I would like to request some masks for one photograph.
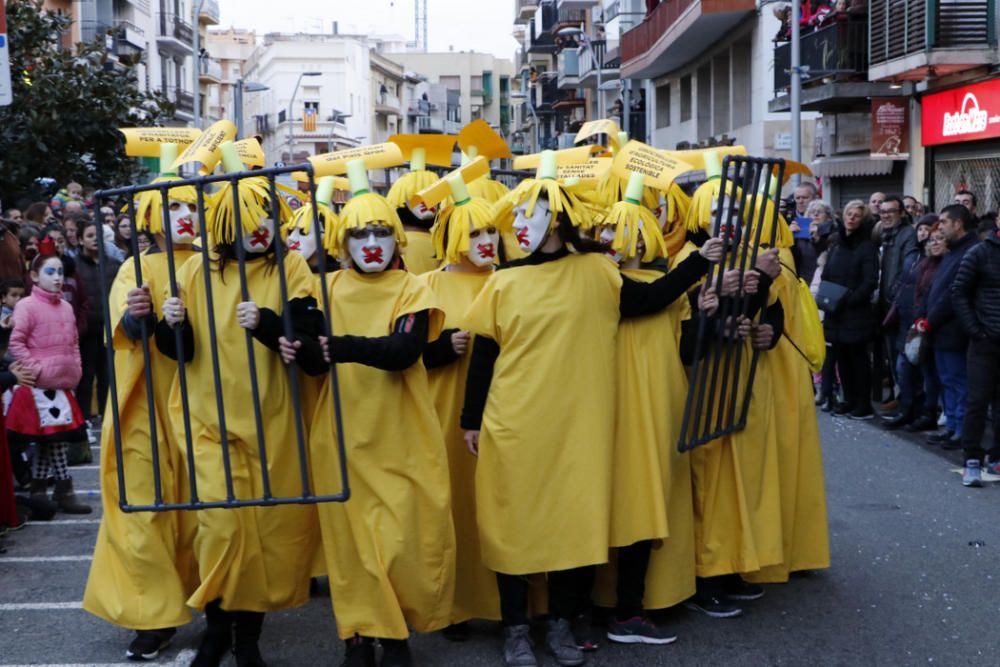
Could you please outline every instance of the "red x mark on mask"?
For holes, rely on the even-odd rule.
[[[260,246],[265,248],[268,246],[270,234],[270,229],[263,227],[251,233],[253,234],[250,240],[250,246],[253,247]]]
[[[289,250],[296,251],[300,249],[301,245],[301,241],[297,240],[293,241],[289,241],[288,246]]]
[[[486,258],[495,258],[495,249],[493,243],[488,243],[486,244],[478,244],[477,249],[481,257]]]
[[[185,235],[194,236],[195,234],[193,226],[193,220],[186,218],[182,218],[177,221],[177,235]]]
[[[529,242],[527,238],[528,233],[528,227],[524,227],[517,231],[516,236],[519,245],[527,247],[529,246]]]
[[[383,250],[379,245],[373,248],[365,247],[361,249],[364,255],[364,262],[370,264],[379,264],[383,262]]]

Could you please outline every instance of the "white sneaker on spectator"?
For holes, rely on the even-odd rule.
[[[937,425],[940,427],[944,427],[947,423],[947,419],[946,415],[942,412],[939,417],[937,421]]]

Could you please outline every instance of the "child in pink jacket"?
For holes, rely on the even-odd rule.
[[[79,438],[84,428],[83,416],[72,391],[78,384],[82,374],[76,322],[71,305],[62,299],[64,272],[62,260],[54,254],[54,245],[46,239],[40,246],[40,253],[31,263],[30,276],[35,286],[30,296],[19,301],[14,310],[14,325],[9,344],[9,351],[21,366],[37,375],[34,387],[18,386],[13,393],[7,415],[7,428],[12,440],[31,443],[36,449],[32,469],[31,495],[40,502],[47,501],[47,478],[55,477],[56,484],[52,499],[64,512],[81,514],[91,512],[91,508],[79,502],[74,493],[67,460],[68,442]]]

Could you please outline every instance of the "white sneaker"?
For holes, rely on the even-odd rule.
[[[965,487],[973,487],[977,488],[982,486],[982,473],[980,460],[975,459],[971,459],[966,461],[962,480]]]
[[[947,419],[946,415],[942,412],[939,416],[938,420],[937,421],[937,425],[940,427],[944,427],[947,423]]]

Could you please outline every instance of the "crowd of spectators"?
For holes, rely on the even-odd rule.
[[[815,185],[803,182],[783,205],[796,241],[793,250],[800,276],[809,282],[823,312],[828,353],[825,365],[817,380],[817,404],[832,414],[862,421],[879,416],[885,428],[929,433],[927,442],[947,450],[963,450],[965,461],[963,484],[979,487],[983,471],[1000,476],[1000,239],[995,212],[979,214],[976,194],[961,189],[939,213],[928,212],[916,197],[872,193],[867,203],[857,199],[848,203],[838,217],[828,203],[818,198]],[[994,421],[993,444],[984,448],[981,443],[990,411]]]

